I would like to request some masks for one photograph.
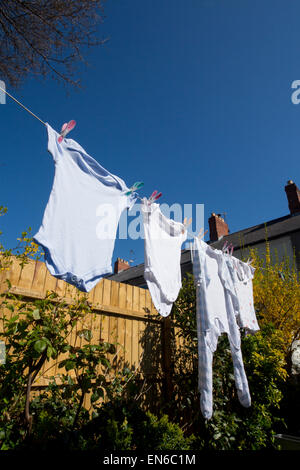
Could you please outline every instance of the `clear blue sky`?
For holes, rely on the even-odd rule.
[[[99,28],[99,37],[111,37],[105,46],[92,49],[88,52],[89,68],[80,68],[81,90],[69,89],[68,96],[63,86],[49,79],[42,82],[30,77],[19,90],[9,90],[43,119],[59,131],[62,122],[76,118],[77,126],[70,136],[76,140],[107,169],[123,178],[129,185],[135,181],[145,181],[141,195],[149,195],[155,188],[163,192],[162,203],[205,203],[205,225],[211,212],[226,213],[231,232],[287,214],[288,208],[283,186],[290,178],[300,185],[300,106],[291,103],[291,83],[300,78],[300,3],[290,0],[171,0],[131,1],[109,0],[105,4],[106,21]],[[42,125],[8,98],[6,105],[0,105],[1,143],[0,163],[1,187],[0,205],[8,206],[8,214],[0,220],[5,245],[12,247],[21,231],[31,226],[34,233],[38,230],[51,189],[54,171],[53,162],[46,149],[46,132]],[[117,240],[114,257],[129,258],[131,248],[135,253],[135,264],[143,262],[143,241]]]

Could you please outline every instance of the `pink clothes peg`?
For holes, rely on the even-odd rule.
[[[153,191],[153,192],[149,198],[149,200],[154,200],[155,195],[157,194],[157,190]]]
[[[162,195],[162,193],[157,191],[156,189],[151,195],[148,200],[149,204],[150,204],[161,197]]]
[[[223,246],[222,250],[224,253],[226,249],[228,244],[228,240],[227,242],[226,240]]]
[[[227,246],[226,250],[227,249],[228,254],[232,255],[234,248],[233,244],[231,243]]]
[[[67,123],[64,123],[62,127],[60,132],[60,136],[58,138],[58,142],[61,143],[66,135],[75,127],[76,123],[76,121],[74,120],[72,120]]]

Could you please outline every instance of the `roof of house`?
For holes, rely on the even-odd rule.
[[[247,246],[251,246],[265,241],[267,236],[268,240],[280,237],[290,233],[300,231],[300,214],[290,215],[291,214],[251,227],[223,236],[220,240],[213,242],[206,242],[216,249],[221,249],[226,241],[233,244],[235,250]],[[142,263],[116,274],[107,275],[108,279],[131,284],[142,287],[146,284],[143,276],[144,270],[144,263]],[[192,272],[192,268],[190,250],[184,249],[181,254],[181,265],[182,277],[188,272]]]
[[[243,246],[250,246],[265,241],[267,236],[268,240],[274,239],[293,232],[300,230],[300,213],[295,215],[288,215],[276,219],[241,230],[223,237],[221,240],[211,243],[213,247],[218,249],[222,248],[225,240],[234,245],[234,248],[239,248]]]

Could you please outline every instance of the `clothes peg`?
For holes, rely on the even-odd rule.
[[[187,223],[187,217],[185,217],[183,223],[186,227],[190,225],[192,221],[192,219],[191,217]]]
[[[161,197],[162,195],[162,193],[157,191],[156,189],[151,195],[148,200],[149,204],[150,204]]]
[[[187,228],[191,223],[192,221],[192,219],[191,217],[187,223],[187,217],[185,217],[183,223],[183,224],[185,227],[186,230]],[[184,230],[181,232],[184,233]]]
[[[60,132],[60,136],[58,138],[58,142],[61,143],[67,134],[75,127],[76,123],[76,121],[74,120],[72,120],[67,123],[64,123],[62,127]]]
[[[231,255],[232,255],[234,247],[232,243],[230,243],[226,248],[227,253]]]
[[[226,240],[223,246],[222,250],[224,253],[228,244],[228,240],[227,242]]]
[[[204,233],[202,233],[203,231],[202,227],[199,233],[197,238],[201,239],[205,236],[208,231],[207,229]]]
[[[142,182],[135,182],[131,188],[125,193],[125,195],[129,195],[131,194],[144,185],[144,183]]]
[[[154,190],[150,197],[149,197],[148,201],[154,200],[155,195],[157,194],[157,190]]]

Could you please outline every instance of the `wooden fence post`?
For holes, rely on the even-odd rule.
[[[171,319],[169,315],[168,317],[164,318],[162,324],[162,366],[164,374],[164,382],[163,380],[164,388],[164,396],[168,402],[171,400],[173,392],[172,369],[172,330]]]

